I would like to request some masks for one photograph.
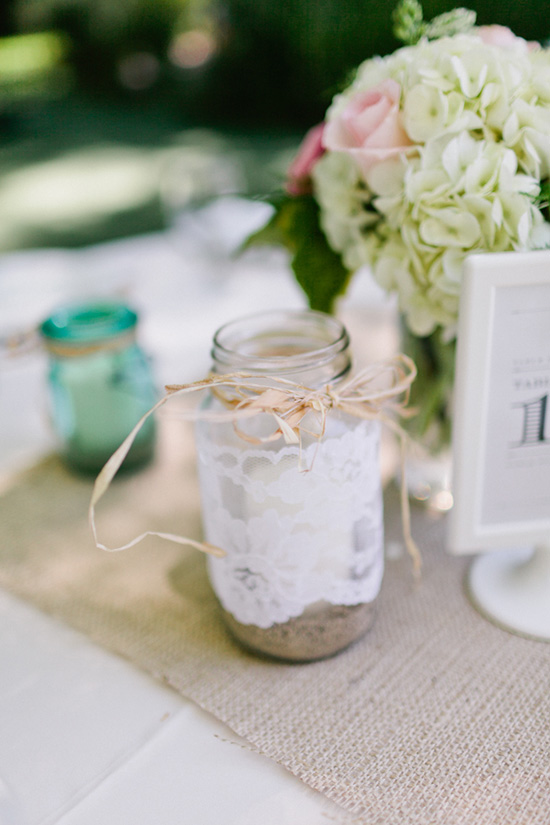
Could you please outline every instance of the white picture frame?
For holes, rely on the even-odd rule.
[[[452,553],[474,553],[491,549],[550,543],[550,250],[521,253],[513,252],[472,255],[465,262],[460,302],[453,415],[453,482],[454,505],[450,513],[447,550]]]

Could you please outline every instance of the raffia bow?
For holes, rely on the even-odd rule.
[[[123,550],[135,545],[149,534],[190,546],[219,557],[224,556],[225,551],[206,542],[200,542],[173,534],[147,531],[121,547],[109,548],[98,542],[95,520],[95,507],[110,485],[145,421],[174,396],[210,390],[226,406],[225,410],[199,410],[182,412],[184,418],[217,422],[232,422],[238,436],[247,442],[266,443],[283,438],[286,443],[300,446],[300,457],[303,434],[319,440],[325,433],[327,416],[334,409],[358,418],[381,421],[397,434],[401,443],[401,504],[404,540],[417,572],[420,568],[420,553],[411,535],[409,505],[405,481],[405,459],[408,436],[392,415],[410,415],[407,405],[411,385],[416,376],[416,365],[407,355],[400,354],[387,361],[368,366],[349,379],[337,385],[328,384],[318,389],[309,388],[287,379],[270,376],[257,376],[239,372],[222,375],[211,375],[202,380],[188,384],[166,386],[166,394],[141,419],[101,470],[95,482],[89,509],[89,519],[96,546],[105,550]],[[264,413],[272,417],[276,425],[275,431],[266,436],[252,436],[242,429],[239,422]],[[318,423],[315,429],[306,428],[304,419],[310,412]]]

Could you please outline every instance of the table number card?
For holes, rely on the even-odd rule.
[[[550,251],[474,255],[466,261],[461,302],[456,371],[454,433],[453,441],[455,506],[450,518],[449,549],[455,552],[472,552],[497,546],[509,546],[524,542],[550,542]]]
[[[482,492],[481,525],[506,524],[527,520],[535,522],[547,519],[550,512],[550,412],[548,401],[550,390],[550,278],[548,283],[498,288],[494,291],[494,317],[489,359],[486,442],[485,447],[485,482]]]

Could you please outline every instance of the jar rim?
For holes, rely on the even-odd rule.
[[[348,348],[350,342],[346,327],[336,318],[326,313],[312,310],[270,310],[243,316],[220,327],[213,337],[212,357],[215,363],[252,372],[291,373],[328,363]],[[253,350],[253,345],[263,343],[286,345],[288,349],[296,348],[297,352],[285,352],[281,354],[263,354]]]
[[[40,325],[40,332],[44,338],[60,343],[87,343],[104,341],[133,330],[137,323],[137,313],[125,304],[113,301],[98,301],[67,305],[57,310]]]

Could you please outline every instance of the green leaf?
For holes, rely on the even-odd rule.
[[[429,39],[437,39],[443,37],[449,37],[468,32],[475,26],[477,16],[476,12],[463,8],[457,8],[449,12],[444,13],[436,17],[425,26],[425,36]]]
[[[241,252],[253,246],[260,245],[279,245],[286,246],[285,234],[280,225],[280,220],[279,211],[276,206],[274,214],[271,218],[265,225],[245,239],[242,245]]]
[[[320,226],[319,217],[319,206],[311,194],[296,197],[282,196],[271,201],[275,208],[274,214],[268,223],[245,241],[244,248],[260,244],[283,245],[290,251],[291,265],[297,281],[305,294],[311,309],[329,312],[333,311],[336,298],[345,292],[352,273],[343,264],[339,255],[331,249]]]
[[[300,241],[296,243],[296,251],[292,261],[292,267],[298,282],[306,294],[311,309],[332,312],[337,297],[345,293],[352,273],[342,264],[341,257],[330,248],[319,224],[319,208],[313,198],[301,199],[299,207],[299,223],[301,227],[298,230]]]
[[[421,4],[416,0],[400,0],[393,13],[393,32],[395,37],[406,45],[413,45],[419,41],[423,35],[424,31],[423,12]]]
[[[550,179],[546,179],[540,182],[540,191],[538,196],[534,200],[534,204],[542,213],[545,220],[549,220],[550,192]]]
[[[428,22],[423,20],[423,9],[418,0],[400,0],[393,13],[394,26],[393,31],[395,37],[407,45],[414,45],[423,37],[430,39],[436,39],[446,36],[451,36],[469,31],[476,24],[476,12],[463,8],[457,8],[437,16]]]
[[[417,410],[417,414],[405,422],[405,427],[413,437],[423,440],[428,432],[431,437],[433,447],[440,447],[449,443],[451,434],[451,409],[454,380],[456,349],[456,340],[444,340],[442,332],[439,328],[429,336],[415,336],[405,325],[402,330],[402,348],[415,362],[417,369],[417,377],[412,385],[410,397],[410,407]]]

